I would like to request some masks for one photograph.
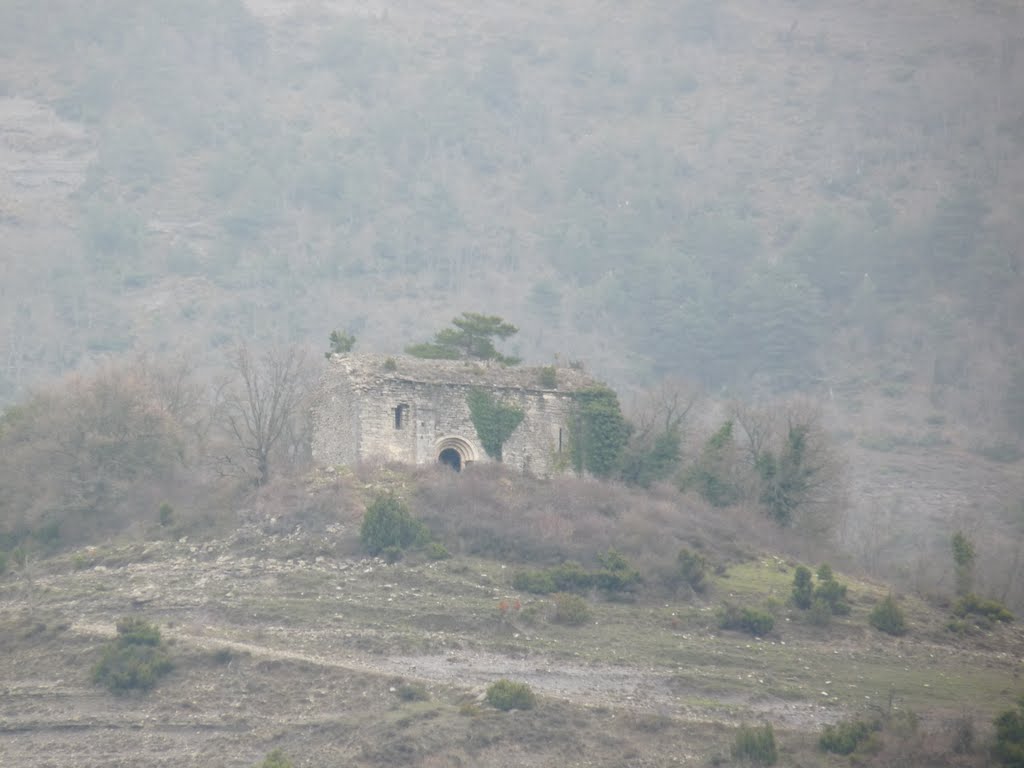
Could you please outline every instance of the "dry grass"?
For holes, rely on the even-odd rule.
[[[771,523],[756,513],[747,509],[712,510],[700,500],[664,485],[650,492],[572,476],[541,480],[513,475],[498,467],[484,466],[459,474],[428,468],[415,472],[415,486],[410,494],[414,513],[456,554],[493,558],[513,563],[553,564],[573,559],[588,567],[598,566],[598,556],[614,547],[648,578],[664,579],[674,572],[679,550],[683,547],[700,550],[712,565],[745,559],[777,536]]]

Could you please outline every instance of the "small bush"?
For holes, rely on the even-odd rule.
[[[768,613],[745,607],[740,607],[730,604],[726,604],[719,617],[719,627],[723,629],[743,631],[755,636],[762,636],[771,631],[774,625],[774,618]]]
[[[816,587],[812,584],[812,572],[806,567],[801,565],[796,567],[791,596],[791,600],[794,606],[802,610],[815,609],[816,616],[809,617],[813,624],[827,624],[831,618],[825,618],[822,613],[821,603],[825,604],[832,615],[846,615],[850,613],[851,608],[847,599],[847,586],[837,581],[830,566],[822,563],[817,572],[818,583]]]
[[[682,548],[679,553],[677,559],[678,567],[677,571],[679,578],[691,588],[695,593],[705,593],[707,586],[706,578],[707,572],[707,561],[701,554],[692,552],[686,548]]]
[[[623,556],[613,549],[598,557],[602,567],[599,571],[588,571],[575,561],[567,561],[557,566],[542,570],[522,571],[514,575],[512,583],[514,588],[536,594],[549,594],[555,592],[585,592],[595,587],[609,593],[620,593],[630,590],[642,581],[639,572],[632,568]]]
[[[865,741],[870,735],[880,727],[879,723],[870,723],[859,720],[849,720],[825,726],[819,739],[819,748],[823,751],[843,755],[848,755],[853,753],[861,742]]]
[[[367,508],[360,531],[360,539],[365,550],[371,555],[377,555],[390,547],[396,547],[400,550],[416,544],[426,543],[430,537],[425,525],[413,519],[405,503],[390,493],[378,496]]]
[[[557,389],[557,372],[555,366],[546,366],[539,369],[538,378],[539,386],[546,389]]]
[[[555,606],[554,621],[571,626],[580,626],[587,623],[591,620],[592,614],[589,606],[583,598],[577,595],[569,593],[559,593],[553,596]]]
[[[806,610],[810,608],[812,603],[813,595],[812,572],[805,566],[801,565],[796,567],[792,591],[792,601],[794,606],[802,610]]]
[[[114,693],[124,693],[135,690],[146,691],[152,688],[160,677],[170,671],[173,666],[160,637],[159,628],[139,618],[129,617],[117,621],[118,637],[105,647],[100,660],[92,670],[93,681],[106,687]]]
[[[490,685],[487,690],[485,696],[487,703],[499,710],[506,711],[515,709],[522,710],[532,709],[536,702],[536,697],[532,690],[527,684],[514,682],[507,679],[501,679]]]
[[[838,582],[834,577],[832,570],[828,565],[822,565],[817,572],[819,582],[813,593],[812,605],[814,600],[821,600],[827,603],[833,615],[849,615],[851,608],[847,598],[847,586]]]
[[[392,357],[389,357],[384,360],[383,367],[384,371],[389,372],[395,372],[398,368],[396,360]]]
[[[554,580],[549,572],[537,570],[531,570],[529,571],[521,571],[514,574],[512,581],[512,585],[515,589],[535,594],[549,594],[555,592],[556,588]]]
[[[428,544],[423,552],[429,560],[438,561],[448,559],[452,556],[443,544],[435,541]]]
[[[6,552],[0,550],[0,575],[4,574],[7,569],[8,560],[8,556]]]
[[[907,627],[904,613],[892,595],[890,594],[876,605],[869,616],[869,620],[872,626],[881,631],[894,636],[900,636],[906,633]]]
[[[116,624],[118,636],[118,642],[123,645],[140,645],[157,646],[161,644],[161,635],[158,627],[139,617],[126,617],[119,620]]]
[[[631,567],[627,560],[620,553],[612,548],[598,557],[602,568],[593,575],[593,582],[600,589],[607,592],[618,593],[630,590],[642,581],[639,572]]]
[[[276,749],[268,754],[264,760],[255,767],[257,768],[293,768],[293,763],[288,759],[280,749]]]
[[[559,591],[566,592],[583,592],[595,585],[595,575],[585,570],[580,564],[573,561],[568,561],[557,566],[543,570],[522,571],[514,575],[512,584],[514,588],[536,594],[548,594]]]
[[[424,685],[417,683],[401,683],[395,687],[395,693],[401,700],[406,702],[425,701],[429,700],[429,693]]]
[[[732,757],[738,761],[745,761],[758,765],[770,766],[775,764],[778,757],[774,734],[771,724],[766,724],[761,727],[741,725],[736,734],[732,750]]]
[[[993,754],[1002,764],[1016,768],[1024,768],[1024,696],[1018,702],[1018,709],[1002,711],[994,720],[995,732],[995,743],[993,749]]]
[[[174,509],[169,503],[162,503],[158,510],[158,519],[161,527],[169,527],[174,522]]]
[[[952,618],[947,622],[946,627],[948,631],[960,636],[965,636],[971,634],[977,630],[977,627],[971,622],[961,619]]]
[[[591,588],[594,584],[594,575],[583,568],[579,563],[572,561],[567,561],[560,565],[548,570],[557,591],[567,591],[582,592]]]
[[[969,616],[1008,623],[1013,621],[1013,614],[1003,605],[997,601],[983,598],[973,593],[965,595],[956,601],[952,610],[954,616],[963,619]]]
[[[808,623],[814,626],[821,627],[825,627],[830,624],[833,614],[832,609],[828,602],[819,597],[814,598],[806,615]]]

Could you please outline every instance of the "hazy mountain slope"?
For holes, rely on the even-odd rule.
[[[713,3],[569,4],[367,6],[324,2],[127,3],[107,0],[84,9],[72,3],[8,3],[0,27],[8,174],[2,196],[8,294],[1,320],[5,347],[4,392],[105,351],[179,344],[183,338],[203,354],[239,335],[320,341],[329,327],[349,326],[369,345],[394,350],[462,309],[484,305],[520,323],[522,352],[538,359],[559,351],[588,359],[617,382],[637,381],[651,371],[682,373],[717,384],[758,381],[771,388],[811,384],[833,365],[835,334],[844,332],[869,348],[841,348],[857,361],[905,353],[905,335],[935,342],[934,319],[921,316],[941,300],[949,333],[998,338],[986,355],[1016,349],[1020,291],[1018,251],[1024,78],[1018,9],[1011,3]],[[998,365],[989,377],[1004,391],[1010,372]]]

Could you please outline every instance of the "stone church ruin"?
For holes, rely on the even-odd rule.
[[[544,477],[572,470],[569,431],[573,416],[574,393],[597,383],[582,371],[570,368],[505,367],[501,365],[459,360],[429,360],[408,356],[389,357],[370,354],[332,355],[312,407],[314,460],[323,465],[353,465],[363,462],[443,463],[458,471],[470,464],[496,461]]]

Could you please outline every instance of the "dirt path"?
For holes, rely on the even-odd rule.
[[[684,704],[688,691],[670,688],[665,672],[601,664],[574,664],[539,656],[520,658],[480,651],[425,655],[372,655],[353,650],[342,654],[312,654],[228,638],[226,629],[206,626],[201,632],[178,628],[163,631],[165,636],[178,644],[209,652],[225,649],[247,654],[257,659],[295,662],[365,674],[401,678],[418,682],[468,689],[482,696],[485,686],[504,677],[527,683],[540,694],[584,707],[606,707],[682,718],[692,722],[724,722],[751,713],[770,715],[778,725],[798,730],[815,730],[840,718],[842,713],[833,708],[802,702],[785,701],[771,696],[743,696],[732,694],[718,699],[719,707],[695,707]],[[70,630],[81,635],[107,638],[116,635],[113,625],[75,621]]]

